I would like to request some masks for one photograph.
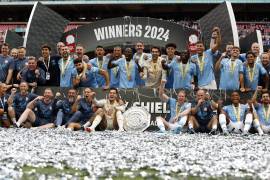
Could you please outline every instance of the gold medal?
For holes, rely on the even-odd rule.
[[[236,64],[235,59],[234,61],[230,60],[231,62],[230,71],[231,75],[233,75],[235,70]]]
[[[182,62],[180,62],[179,65],[179,69],[181,74],[181,78],[184,79],[185,79],[187,72],[188,74],[189,67],[189,63],[187,63],[185,69],[184,68]]]
[[[199,59],[199,55],[197,59],[199,61],[197,61],[199,66],[199,69],[201,73],[202,74],[204,70],[205,60],[205,53],[202,54],[204,55],[200,58]]]
[[[268,104],[267,107],[267,112],[265,106],[263,106],[263,111],[265,119],[265,121],[269,121],[270,109]]]
[[[127,74],[127,77],[130,82],[131,78],[131,74],[133,67],[133,66],[132,62],[127,63],[126,59],[125,61],[125,66]]]
[[[232,105],[234,112],[234,113],[236,117],[238,122],[242,121],[241,120],[240,118],[241,112],[241,105],[240,103],[237,109],[234,105]]]
[[[253,68],[250,68],[247,64],[249,78],[250,82],[253,82],[254,78],[254,76],[256,69],[256,65],[255,63]]]

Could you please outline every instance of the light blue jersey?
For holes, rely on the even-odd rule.
[[[144,58],[145,54],[148,58],[148,60],[151,59],[152,59],[152,55],[148,53],[144,53],[140,54],[135,53],[133,56],[133,58],[134,62],[137,57],[139,60],[138,62],[141,67],[144,67],[147,60],[145,60]],[[136,84],[139,86],[145,86],[145,80],[141,79],[140,75],[138,74],[140,73],[136,74]]]
[[[86,79],[81,79],[81,80],[78,86],[81,87],[85,87],[98,88],[97,78],[96,78],[99,71],[99,68],[95,67],[91,67],[91,69],[88,69],[85,73]],[[72,72],[72,80],[74,77],[75,79],[78,74],[77,70],[76,69],[75,67]]]
[[[220,78],[220,82],[219,89],[228,90],[238,90],[240,85],[239,79],[240,73],[243,73],[243,65],[241,60],[237,59],[233,61],[230,60],[232,59],[225,58],[223,60],[222,58],[220,72],[221,73]]]
[[[239,105],[236,109],[233,105],[228,105],[223,107],[223,109],[229,117],[232,122],[244,122],[246,113],[247,113],[249,108],[248,109],[248,105],[240,104]],[[240,105],[240,113],[239,111],[239,107]]]
[[[193,61],[194,59],[196,64],[196,68],[198,79],[198,85],[201,86],[205,86],[211,83],[215,78],[213,68],[213,64],[214,58],[215,58],[217,53],[213,53],[211,49],[207,49],[209,50],[204,51],[203,55],[202,62],[199,61],[198,54],[192,56],[191,58]]]
[[[270,107],[269,103],[267,106],[265,106],[262,104],[258,103],[258,104],[255,108],[258,116],[259,118],[260,124],[265,126],[269,126],[270,124]]]
[[[178,104],[177,100],[173,98],[169,98],[168,102],[170,107],[170,117],[169,122],[172,123],[174,118],[177,114],[182,112],[186,110],[187,109],[191,108],[191,103],[186,102],[182,105],[178,105]]]
[[[192,81],[194,75],[196,75],[196,65],[193,63],[189,62],[186,64],[181,63],[183,62],[178,62],[177,60],[173,60],[170,64],[168,64],[169,67],[172,71],[174,76],[173,87],[175,89],[191,89],[191,85]]]
[[[119,87],[122,88],[126,89],[127,88],[132,88],[136,87],[136,80],[135,80],[137,72],[138,72],[137,64],[132,60],[128,63],[125,58],[121,58],[115,61],[112,61],[112,64],[117,65],[119,68]]]
[[[106,71],[107,73],[108,71],[108,65],[109,59],[105,56],[103,56],[103,61],[101,62],[100,60],[99,62],[97,57],[90,60],[88,64],[91,64],[93,66]],[[96,79],[97,77],[97,82],[99,87],[102,87],[106,85],[106,81],[104,77],[102,75],[98,74],[97,73]]]
[[[110,78],[110,87],[118,88],[119,86],[119,76],[120,78],[119,73],[119,67],[115,66],[117,67],[114,67],[108,70]],[[112,62],[113,64],[113,61]]]
[[[174,88],[175,89],[173,85],[174,85],[174,74],[172,69],[170,67],[170,69],[166,71],[167,78],[165,79],[167,80],[165,86],[166,89],[170,89]],[[177,61],[177,59],[175,55],[172,59],[173,60],[169,60],[167,55],[167,63],[169,64],[173,62],[173,61]]]
[[[74,64],[73,59],[72,59],[69,57],[70,58],[66,61],[68,61],[65,66],[63,63],[63,59],[61,59],[59,60],[60,76],[60,87],[72,87],[72,73],[74,68],[75,68]]]
[[[254,67],[253,68],[249,68],[247,64],[243,66],[244,78],[244,83],[246,88],[250,88],[252,90],[256,90],[260,76],[266,75],[267,73],[263,66],[259,63],[254,63]]]

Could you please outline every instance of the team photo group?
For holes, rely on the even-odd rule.
[[[241,52],[240,48],[232,43],[226,42],[226,50],[220,50],[222,39],[219,27],[213,27],[211,41],[208,46],[201,41],[196,42],[196,51],[186,50],[178,53],[175,43],[169,43],[164,47],[150,46],[149,53],[145,52],[144,42],[139,41],[132,47],[115,46],[112,52],[106,52],[104,47],[96,44],[95,57],[90,57],[85,54],[83,45],[76,44],[75,52],[71,53],[69,47],[62,42],[57,43],[58,54],[51,54],[51,47],[45,44],[41,48],[41,57],[26,56],[27,49],[23,47],[14,48],[5,43],[1,46],[0,65],[0,110],[1,126],[5,128],[65,128],[69,130],[80,130],[92,133],[96,131],[110,130],[125,131],[124,124],[125,119],[123,115],[127,109],[125,97],[120,97],[118,89],[148,88],[157,89],[161,101],[169,104],[169,113],[164,116],[156,117],[155,121],[159,129],[159,133],[171,132],[177,134],[185,132],[192,134],[199,132],[213,135],[220,134],[227,135],[234,133],[248,135],[251,131],[262,135],[270,132],[270,100],[269,93],[270,51],[264,53],[257,42],[252,43],[249,52]],[[229,104],[223,104],[222,100],[214,101],[207,90],[217,90],[232,91]],[[104,88],[104,99],[98,99],[95,88]],[[165,92],[169,89],[179,90],[175,99]],[[67,94],[55,92],[50,87],[59,87],[67,90]],[[253,92],[252,98],[243,100],[240,94]],[[194,91],[195,99],[187,99],[186,95],[187,91]],[[44,87],[43,95],[36,93],[39,87]],[[83,90],[83,94],[79,95],[79,88]]]

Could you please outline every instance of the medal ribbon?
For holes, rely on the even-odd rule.
[[[241,120],[240,118],[241,112],[241,104],[239,104],[238,107],[237,111],[236,108],[233,104],[232,106],[234,111],[234,113],[236,117],[238,122],[242,121]]]
[[[203,73],[205,62],[205,53],[202,54],[204,55],[200,58],[199,59],[199,55],[197,59],[198,59],[199,71],[200,69],[201,75]]]
[[[253,68],[251,68],[248,66],[247,65],[248,69],[248,73],[250,82],[253,82],[254,78],[254,76],[256,69],[256,65],[255,63]],[[251,73],[251,71],[252,71],[252,72]]]
[[[230,58],[231,65],[230,67],[230,71],[231,75],[233,75],[235,70],[236,64],[235,59],[233,62]]]
[[[69,57],[65,65],[64,64],[64,59],[62,59],[61,68],[61,72],[62,76],[63,76],[70,62],[70,57]]]
[[[133,67],[133,65],[131,61],[128,63],[127,62],[125,59],[125,66],[127,74],[127,77],[130,82],[131,78],[131,74]]]
[[[179,63],[179,69],[183,80],[184,79],[185,79],[187,73],[189,69],[189,63],[187,63],[185,69],[184,68],[182,62]]]
[[[266,109],[263,105],[263,111],[265,119],[268,123],[269,119],[270,111],[269,105],[267,105],[267,111],[266,113]]]
[[[177,114],[182,112],[184,107],[183,108],[184,104],[180,107],[180,110],[179,107],[179,103],[177,101],[176,106],[176,115],[179,115]]]

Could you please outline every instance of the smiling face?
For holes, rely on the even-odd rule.
[[[177,98],[179,103],[181,103],[185,102],[186,94],[184,93],[186,92],[180,91],[178,94]]]
[[[44,95],[44,100],[51,100],[53,97],[54,96],[52,90],[50,89],[45,89],[44,93],[43,97]]]
[[[238,58],[240,53],[240,50],[237,48],[233,48],[231,51],[231,56],[235,58]]]
[[[3,56],[7,56],[9,53],[9,47],[5,45],[2,45],[1,50],[1,52]]]
[[[247,60],[248,64],[253,64],[255,61],[255,56],[252,54],[248,54],[247,56]]]
[[[117,90],[113,89],[112,88],[109,92],[109,100],[111,101],[115,101],[117,99],[118,95]]]
[[[141,42],[137,42],[135,47],[136,51],[136,52],[140,54],[143,53],[144,48],[144,44]]]
[[[259,55],[260,51],[260,47],[258,43],[253,43],[251,47],[251,51],[257,55]]]
[[[113,51],[113,56],[116,58],[120,58],[122,55],[122,49],[119,47],[115,47]]]
[[[269,104],[270,102],[270,100],[269,93],[263,93],[262,96],[261,100],[263,104]]]
[[[50,51],[49,48],[45,47],[43,48],[42,49],[42,54],[43,58],[47,59],[50,55]]]
[[[197,43],[196,45],[196,49],[198,54],[202,54],[204,52],[205,48],[203,44],[204,43]]]
[[[25,48],[19,48],[18,51],[18,57],[19,59],[23,59],[25,56],[26,52]]]
[[[170,57],[175,55],[175,51],[177,50],[173,47],[167,47],[166,50],[168,56]]]
[[[240,101],[240,96],[238,92],[233,92],[231,95],[231,100],[233,104],[238,104]]]
[[[22,93],[24,93],[28,91],[28,87],[29,88],[27,83],[26,82],[22,82],[21,84],[20,82],[19,88]]]
[[[76,90],[74,89],[69,89],[68,92],[68,98],[69,102],[74,102],[76,98]]]

